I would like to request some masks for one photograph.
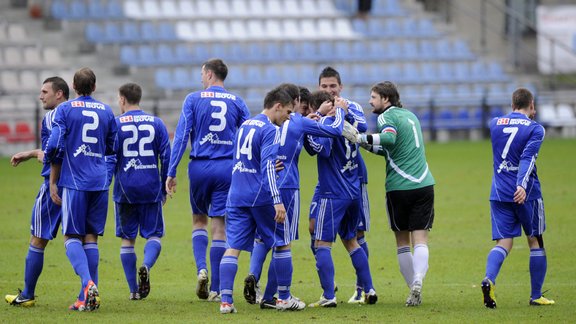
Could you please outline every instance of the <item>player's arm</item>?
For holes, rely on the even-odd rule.
[[[24,162],[32,158],[36,158],[38,162],[43,162],[44,154],[44,152],[40,149],[35,149],[33,150],[25,151],[16,153],[12,156],[10,161],[11,165],[15,167],[19,165],[22,162]]]
[[[365,143],[361,143],[360,146],[371,153],[384,156],[384,150],[382,146],[380,145],[373,145]]]
[[[56,205],[61,206],[62,202],[60,197],[58,193],[58,188],[57,184],[60,177],[61,168],[61,164],[52,163],[51,168],[49,180],[50,195],[52,200]]]
[[[250,112],[247,106],[244,101],[240,101],[239,105],[240,111],[240,117],[236,126],[237,126],[237,128],[241,126],[244,122],[245,121],[250,118]]]
[[[518,203],[523,203],[526,197],[525,191],[529,180],[535,169],[535,163],[538,156],[539,150],[543,141],[545,134],[544,128],[540,125],[537,125],[532,131],[530,136],[520,158],[519,167],[516,180],[517,190],[515,194],[514,201]],[[522,195],[522,190],[525,193]]]
[[[158,125],[157,129],[159,129],[160,137],[160,142],[159,159],[161,164],[160,175],[162,184],[165,184],[167,179],[168,168],[170,161],[171,151],[168,133],[165,124],[158,119]],[[164,201],[165,203],[167,194],[166,187],[167,186],[163,185],[162,186],[163,203]]]
[[[267,181],[274,205],[275,211],[275,221],[279,223],[283,223],[285,219],[286,213],[284,206],[281,199],[280,192],[277,186],[276,180],[277,176],[275,169],[276,159],[278,152],[280,137],[280,133],[278,129],[272,129],[262,136],[261,149],[261,170],[263,170],[263,176],[265,176]]]
[[[175,178],[178,165],[187,147],[190,131],[192,127],[192,106],[193,104],[191,95],[189,95],[183,103],[182,109],[176,129],[174,135],[173,147],[171,152],[170,161],[167,174],[169,178]],[[167,190],[168,192],[172,191],[167,182]],[[170,182],[175,185],[175,180]]]
[[[65,122],[66,118],[62,104],[60,109],[57,109],[53,124],[52,125],[52,129],[44,151],[44,163],[50,163],[62,152],[63,141],[67,131]]]
[[[348,112],[345,117],[347,121],[353,125],[355,125],[360,133],[364,133],[368,130],[368,126],[362,107],[356,103],[350,102],[348,106]]]
[[[342,108],[337,107],[335,117],[331,124],[326,124],[307,118],[301,118],[303,127],[303,130],[305,134],[321,137],[336,137],[342,135],[344,117],[345,113]]]
[[[365,144],[381,146],[391,146],[395,144],[397,136],[396,129],[395,127],[386,124],[380,133],[370,134],[360,134],[359,139],[359,144]]]

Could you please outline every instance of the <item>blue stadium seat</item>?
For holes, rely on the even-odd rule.
[[[382,16],[388,17],[393,16],[400,16],[405,15],[403,8],[399,4],[398,0],[373,0],[372,11],[373,15]]]
[[[187,44],[178,43],[175,47],[175,57],[174,57],[177,64],[189,64],[194,61],[192,61],[192,57],[191,53]]]
[[[54,18],[59,19],[67,19],[68,17],[68,9],[67,2],[63,0],[53,0],[51,4],[51,13]]]
[[[282,55],[285,59],[290,61],[295,60],[298,58],[298,53],[297,42],[286,41],[282,43]]]
[[[175,58],[175,54],[173,50],[172,46],[165,44],[159,44],[157,47],[156,63],[159,64],[163,64],[167,65],[174,64],[178,64],[178,62]]]
[[[258,86],[262,85],[261,79],[262,81],[264,77],[261,67],[258,65],[254,65],[256,66],[248,66],[245,68],[244,75],[244,81],[246,85],[251,86]]]
[[[100,0],[94,0],[88,2],[88,12],[87,16],[91,18],[92,19],[108,19],[107,8]]]
[[[158,87],[169,90],[173,89],[173,84],[172,77],[171,73],[169,69],[162,68],[160,69],[156,69],[155,74],[155,83]]]
[[[417,45],[415,41],[405,40],[402,43],[402,49],[403,54],[406,59],[415,60],[419,60],[421,57]]]
[[[299,49],[300,57],[300,58],[306,61],[315,60],[318,56],[316,47],[316,43],[312,41],[304,41],[299,43],[300,47]]]
[[[106,39],[104,33],[105,33],[104,29],[102,25],[97,23],[87,23],[85,27],[85,37],[87,41],[95,43],[102,43],[106,41]]]
[[[168,22],[160,22],[158,26],[158,36],[160,40],[169,41],[177,40],[178,38],[176,34],[175,27],[172,23]]]
[[[417,64],[411,63],[406,63],[405,65],[404,63],[403,76],[403,82],[415,84],[420,83],[422,80],[420,76],[420,72],[418,68]]]
[[[282,49],[280,45],[280,42],[271,41],[269,42],[265,42],[264,45],[264,52],[263,54],[266,61],[273,62],[282,61],[284,60]]]
[[[173,89],[186,89],[190,87],[191,86],[193,82],[190,73],[191,72],[187,69],[179,68],[174,71],[174,75],[173,76],[174,80],[172,86]]]
[[[104,25],[104,39],[103,37],[104,42],[109,43],[119,43],[124,41],[123,33],[120,27],[117,23],[107,22],[105,22]]]
[[[436,129],[453,129],[455,128],[454,117],[452,110],[448,108],[444,108],[437,113],[436,119],[434,124]]]
[[[371,35],[369,28],[369,26],[365,20],[361,19],[353,19],[352,22],[352,27],[355,32],[366,36]]]
[[[122,35],[121,37],[123,41],[130,42],[140,42],[141,40],[139,27],[138,27],[137,23],[133,22],[124,22],[122,25]]]
[[[232,42],[230,43],[229,44],[230,60],[234,62],[237,61],[243,61],[248,55],[248,54],[245,47],[245,43],[243,42]]]
[[[124,14],[122,5],[119,0],[107,0],[107,12],[108,18],[115,18],[113,19],[121,18],[125,16]]]
[[[141,39],[144,41],[155,41],[159,40],[158,32],[157,31],[156,27],[152,21],[144,21],[140,23],[140,31]]]
[[[137,60],[137,52],[132,45],[126,45],[121,47],[120,52],[120,59],[121,63],[129,65],[133,65]]]
[[[228,47],[225,43],[219,42],[217,43],[212,43],[211,46],[211,53],[212,57],[217,57],[222,59],[225,61],[229,61],[230,56],[228,52]]]
[[[68,18],[71,19],[81,20],[86,18],[88,12],[86,4],[84,1],[74,1],[70,3],[70,9]]]
[[[149,66],[156,65],[158,62],[154,48],[152,45],[141,45],[138,49],[138,55],[140,64],[144,65],[145,66]]]

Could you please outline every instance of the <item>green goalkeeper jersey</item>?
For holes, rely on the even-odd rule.
[[[416,189],[436,184],[430,171],[426,160],[424,144],[420,123],[418,119],[413,113],[406,109],[391,106],[378,116],[377,125],[379,133],[373,144],[382,146],[376,153],[383,156],[387,159],[386,171],[387,175],[386,180],[386,191],[405,190]]]

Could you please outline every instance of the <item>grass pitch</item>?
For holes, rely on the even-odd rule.
[[[446,144],[427,143],[427,154],[430,167],[436,180],[435,223],[430,236],[430,268],[423,287],[423,304],[416,308],[405,308],[404,303],[408,290],[398,270],[394,238],[385,215],[384,194],[385,162],[382,157],[363,152],[369,170],[369,191],[371,207],[371,230],[367,236],[370,252],[370,265],[379,300],[376,305],[350,305],[346,303],[355,286],[355,275],[348,256],[341,244],[336,242],[333,249],[339,304],[336,309],[306,309],[300,312],[265,311],[244,301],[242,295],[243,278],[247,274],[249,253],[241,253],[235,289],[235,304],[239,313],[225,316],[219,314],[218,304],[199,301],[195,295],[196,271],[191,248],[191,221],[186,174],[186,158],[182,160],[178,175],[179,191],[165,206],[166,233],[160,258],[151,272],[152,291],[144,301],[131,301],[119,257],[120,240],[114,236],[114,216],[110,207],[105,236],[99,242],[101,259],[99,287],[102,299],[101,309],[91,313],[79,313],[66,310],[75,299],[79,288],[79,280],[66,258],[61,235],[48,245],[45,254],[45,265],[36,290],[37,305],[31,309],[0,305],[0,322],[46,323],[67,321],[76,322],[154,323],[179,322],[209,323],[230,320],[236,322],[429,322],[433,323],[460,322],[572,322],[576,312],[576,278],[573,271],[576,261],[572,254],[576,229],[576,140],[546,139],[537,163],[543,189],[548,228],[544,236],[548,259],[548,272],[544,287],[547,297],[556,300],[556,305],[549,307],[528,307],[530,289],[526,240],[518,237],[512,252],[504,263],[496,288],[497,310],[484,309],[479,283],[483,277],[486,257],[492,247],[488,203],[491,178],[491,148],[488,142],[457,142]],[[31,160],[15,168],[11,167],[6,157],[0,160],[0,295],[15,293],[23,284],[24,262],[28,247],[31,208],[41,181],[39,164]],[[306,216],[316,177],[316,161],[303,153],[301,159],[301,207],[300,240],[293,244],[294,275],[292,293],[308,303],[316,301],[321,293],[314,260],[310,251]],[[142,259],[143,240],[139,239],[136,248],[140,263]]]

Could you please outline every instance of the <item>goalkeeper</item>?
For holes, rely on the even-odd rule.
[[[373,113],[379,114],[377,121],[378,134],[359,134],[352,128],[345,128],[342,134],[351,141],[358,143],[364,148],[373,153],[384,156],[387,162],[386,169],[386,199],[388,216],[390,225],[395,234],[397,246],[397,255],[401,273],[410,289],[410,293],[406,301],[406,306],[417,306],[421,304],[422,283],[428,269],[429,252],[428,247],[428,231],[432,228],[434,217],[434,179],[428,167],[419,119],[409,110],[402,108],[399,92],[392,82],[387,81],[376,84],[371,88],[370,103]]]

